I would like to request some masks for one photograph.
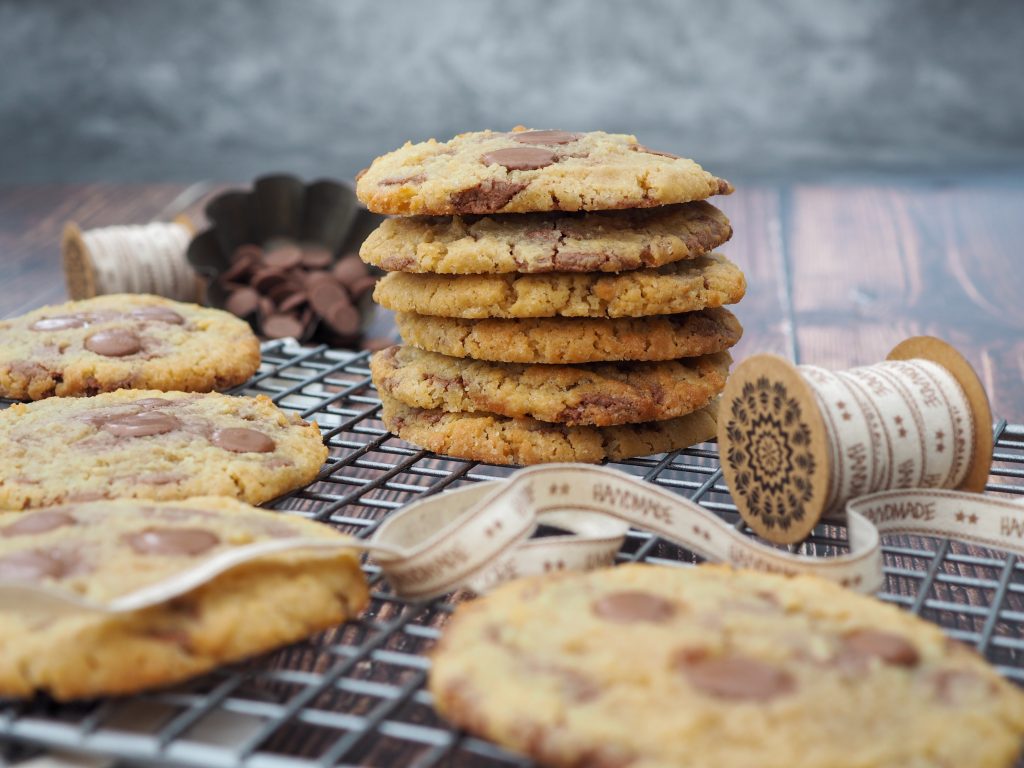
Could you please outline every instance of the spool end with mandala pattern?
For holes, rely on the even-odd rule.
[[[983,491],[990,473],[993,453],[992,415],[989,401],[984,388],[976,372],[964,356],[948,343],[938,338],[929,336],[919,336],[907,339],[896,346],[887,356],[887,360],[900,360],[923,359],[937,364],[948,371],[959,383],[970,405],[974,437],[967,472],[957,490],[977,492]]]
[[[722,394],[718,427],[718,439],[723,472],[741,516],[760,537],[776,543],[794,543],[807,537],[823,515],[829,489],[831,468],[826,427],[812,390],[794,365],[776,355],[757,355],[746,360],[733,371]]]

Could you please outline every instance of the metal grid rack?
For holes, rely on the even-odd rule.
[[[39,747],[111,757],[132,764],[282,768],[305,766],[527,766],[530,762],[448,727],[434,711],[423,685],[430,664],[426,656],[455,599],[413,603],[394,597],[373,566],[365,566],[374,599],[365,616],[304,642],[246,663],[226,667],[186,684],[127,699],[60,705],[44,700],[0,703],[0,762]],[[272,502],[272,507],[330,523],[357,536],[368,536],[391,511],[412,500],[447,489],[511,474],[508,468],[439,458],[390,436],[379,420],[379,403],[370,383],[366,355],[275,342],[265,345],[261,370],[238,394],[267,394],[279,405],[318,422],[332,454],[316,483]],[[885,540],[886,587],[879,596],[941,625],[950,636],[976,647],[1010,679],[1024,685],[1024,563],[1012,556],[950,541],[906,536]],[[694,499],[735,525],[741,525],[722,480],[714,444],[660,456],[617,463],[616,467]],[[997,448],[989,491],[1024,495],[1024,426],[995,424]],[[632,531],[618,559],[684,566],[698,561],[694,554],[645,532]],[[844,550],[844,530],[823,525],[803,547],[806,552],[826,554]]]

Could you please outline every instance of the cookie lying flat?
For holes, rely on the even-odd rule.
[[[732,233],[728,219],[721,211],[704,201],[656,208],[576,214],[528,214],[509,216],[439,218],[421,217],[388,219],[364,241],[359,253],[364,261],[389,271],[439,274],[581,272],[612,272],[653,267],[706,254],[729,239]]]
[[[639,317],[695,311],[739,302],[745,293],[746,281],[739,268],[719,253],[677,262],[653,269],[637,270],[610,275],[595,273],[556,273],[541,275],[504,274],[498,275],[465,275],[454,279],[441,275],[392,272],[379,281],[373,298],[385,308],[425,315],[471,319],[495,318],[582,317]]]
[[[260,360],[259,344],[248,324],[226,312],[148,295],[116,294],[44,307],[19,317],[0,321],[0,396],[34,400],[54,396],[92,395],[124,388],[199,391],[230,388],[245,382],[258,368]]]
[[[761,768],[1010,768],[1024,737],[1024,693],[1005,681],[969,649],[946,637],[939,628],[893,607],[811,577],[789,578],[711,566],[681,568],[628,565],[582,574],[558,574],[510,583],[487,596],[458,607],[434,653],[429,685],[437,709],[453,723],[551,766],[627,766],[641,768],[757,766]]]
[[[354,616],[365,608],[369,594],[353,551],[297,550],[265,557],[230,570],[165,605],[115,616],[88,613],[68,615],[39,624],[38,617],[11,611],[0,612],[0,697],[28,697],[41,690],[60,700],[133,692],[179,681],[224,664],[298,640]],[[205,558],[239,546],[279,537],[346,538],[329,527],[292,516],[260,510],[230,499],[207,497],[171,502],[103,501],[0,516],[0,579],[42,583],[102,603],[189,568]]]
[[[328,454],[317,427],[278,409],[267,397],[232,397],[216,393],[205,394],[138,390],[122,390],[89,398],[54,398],[30,404],[16,404],[0,414],[0,509],[20,509],[94,498],[126,498],[176,499],[211,493],[235,497],[256,504],[313,481]]]
[[[376,388],[396,400],[411,407],[466,413],[487,412],[510,417],[525,417],[575,426],[588,425],[601,427],[677,418],[706,406],[723,390],[731,361],[728,353],[666,362],[607,364],[581,366],[504,364],[448,357],[407,346],[394,346],[373,355],[370,365]]]
[[[742,335],[742,327],[734,315],[723,307],[690,313],[636,318],[562,318],[465,320],[399,312],[395,317],[400,334],[407,343],[423,349],[455,357],[513,363],[573,364],[612,361],[655,361],[697,356],[724,351],[735,345]]]
[[[729,183],[706,172],[692,160],[650,150],[639,144],[634,136],[600,132],[580,133],[516,128],[511,132],[486,131],[462,134],[443,144],[433,140],[405,146],[378,158],[357,177],[356,195],[373,212],[402,215],[417,214],[433,215],[507,213],[641,208],[693,201],[734,191]]]
[[[702,409],[676,419],[610,427],[570,426],[548,423],[528,418],[509,418],[490,413],[450,413],[409,407],[380,392],[383,405],[381,418],[387,428],[401,439],[439,454],[495,464],[528,465],[552,462],[576,462],[597,463],[606,459],[615,460],[677,450],[708,440],[715,435],[718,403],[714,402]]]

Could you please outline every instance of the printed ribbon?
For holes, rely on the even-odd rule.
[[[888,490],[859,497],[845,507],[850,553],[833,557],[804,556],[754,540],[697,503],[614,469],[576,464],[552,464],[520,470],[509,479],[480,483],[411,503],[385,521],[370,540],[279,539],[229,550],[197,563],[195,567],[101,605],[49,587],[26,583],[0,583],[0,610],[26,610],[51,615],[69,612],[123,613],[164,603],[245,562],[290,549],[333,550],[352,547],[370,550],[397,594],[408,599],[427,599],[461,588],[483,593],[508,579],[558,570],[587,569],[612,564],[630,525],[683,546],[706,559],[765,571],[814,574],[864,592],[874,592],[883,585],[881,534],[913,534],[950,538],[1024,555],[1024,505],[995,497],[938,489]],[[530,538],[540,524],[567,530],[565,535]]]

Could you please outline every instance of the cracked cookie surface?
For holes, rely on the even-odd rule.
[[[455,357],[513,363],[571,364],[614,361],[656,361],[698,356],[727,350],[738,342],[742,334],[742,327],[734,315],[724,307],[688,313],[637,318],[559,318],[466,320],[398,312],[395,316],[397,326],[404,342],[423,349]]]
[[[600,132],[532,131],[519,127],[509,132],[484,131],[461,134],[446,142],[429,141],[411,144],[379,157],[357,177],[356,195],[373,212],[397,215],[442,215],[626,209],[652,207],[705,199],[713,195],[733,192],[731,184],[710,174],[693,161],[646,148],[631,135]]]
[[[624,565],[586,573],[558,573],[512,582],[479,599],[458,606],[434,651],[428,685],[437,709],[455,725],[554,767],[599,766],[718,768],[947,768],[954,765],[1011,768],[1024,738],[1024,693],[1002,678],[977,655],[929,623],[906,612],[813,577],[786,577],[709,565],[690,568]]]
[[[317,427],[277,408],[268,398],[143,390],[121,390],[88,398],[52,398],[29,404],[16,404],[0,413],[0,509],[21,509],[95,498],[130,498],[175,499],[208,494],[231,496],[258,504],[314,480],[328,453]]]
[[[703,201],[655,208],[575,214],[524,214],[512,216],[460,217],[448,218],[422,217],[390,218],[367,237],[359,251],[363,261],[388,271],[443,274],[581,272],[612,272],[653,267],[703,255],[727,241],[732,233],[728,218],[715,207]]]
[[[463,275],[455,279],[442,275],[392,272],[379,281],[373,298],[386,309],[427,315],[471,319],[494,318],[582,317],[637,317],[688,312],[735,303],[742,299],[746,288],[745,277],[738,267],[718,253],[659,267],[607,275],[598,273],[556,273],[537,275],[504,274],[496,275]]]
[[[353,550],[294,550],[260,558],[228,571],[165,604],[124,614],[70,613],[42,622],[30,611],[0,611],[0,697],[27,697],[41,691],[61,700],[130,693],[183,680],[218,666],[299,640],[356,615],[366,607],[369,593]],[[259,541],[289,537],[348,539],[330,527],[294,516],[262,510],[222,497],[200,497],[170,502],[120,500],[75,504],[0,516],[0,580],[33,582],[101,603],[134,591],[190,568],[207,557]]]
[[[672,419],[707,406],[723,389],[731,360],[728,353],[667,362],[577,365],[507,364],[453,358],[407,346],[394,346],[376,353],[369,361],[376,389],[408,406],[452,412],[484,412],[510,417],[524,417],[574,426],[587,425],[600,427]]]
[[[569,426],[544,422],[529,418],[510,418],[491,413],[448,413],[437,409],[427,410],[408,406],[380,392],[383,405],[381,418],[387,428],[401,439],[439,454],[500,465],[529,465],[553,462],[578,462],[593,463],[665,452],[686,447],[712,438],[716,432],[717,401],[700,410],[675,419],[609,427]]]
[[[52,396],[82,396],[125,388],[200,391],[229,388],[243,383],[259,368],[260,344],[247,323],[226,312],[142,294],[115,294],[40,308],[22,316],[0,321],[0,396],[16,399],[36,400]]]

